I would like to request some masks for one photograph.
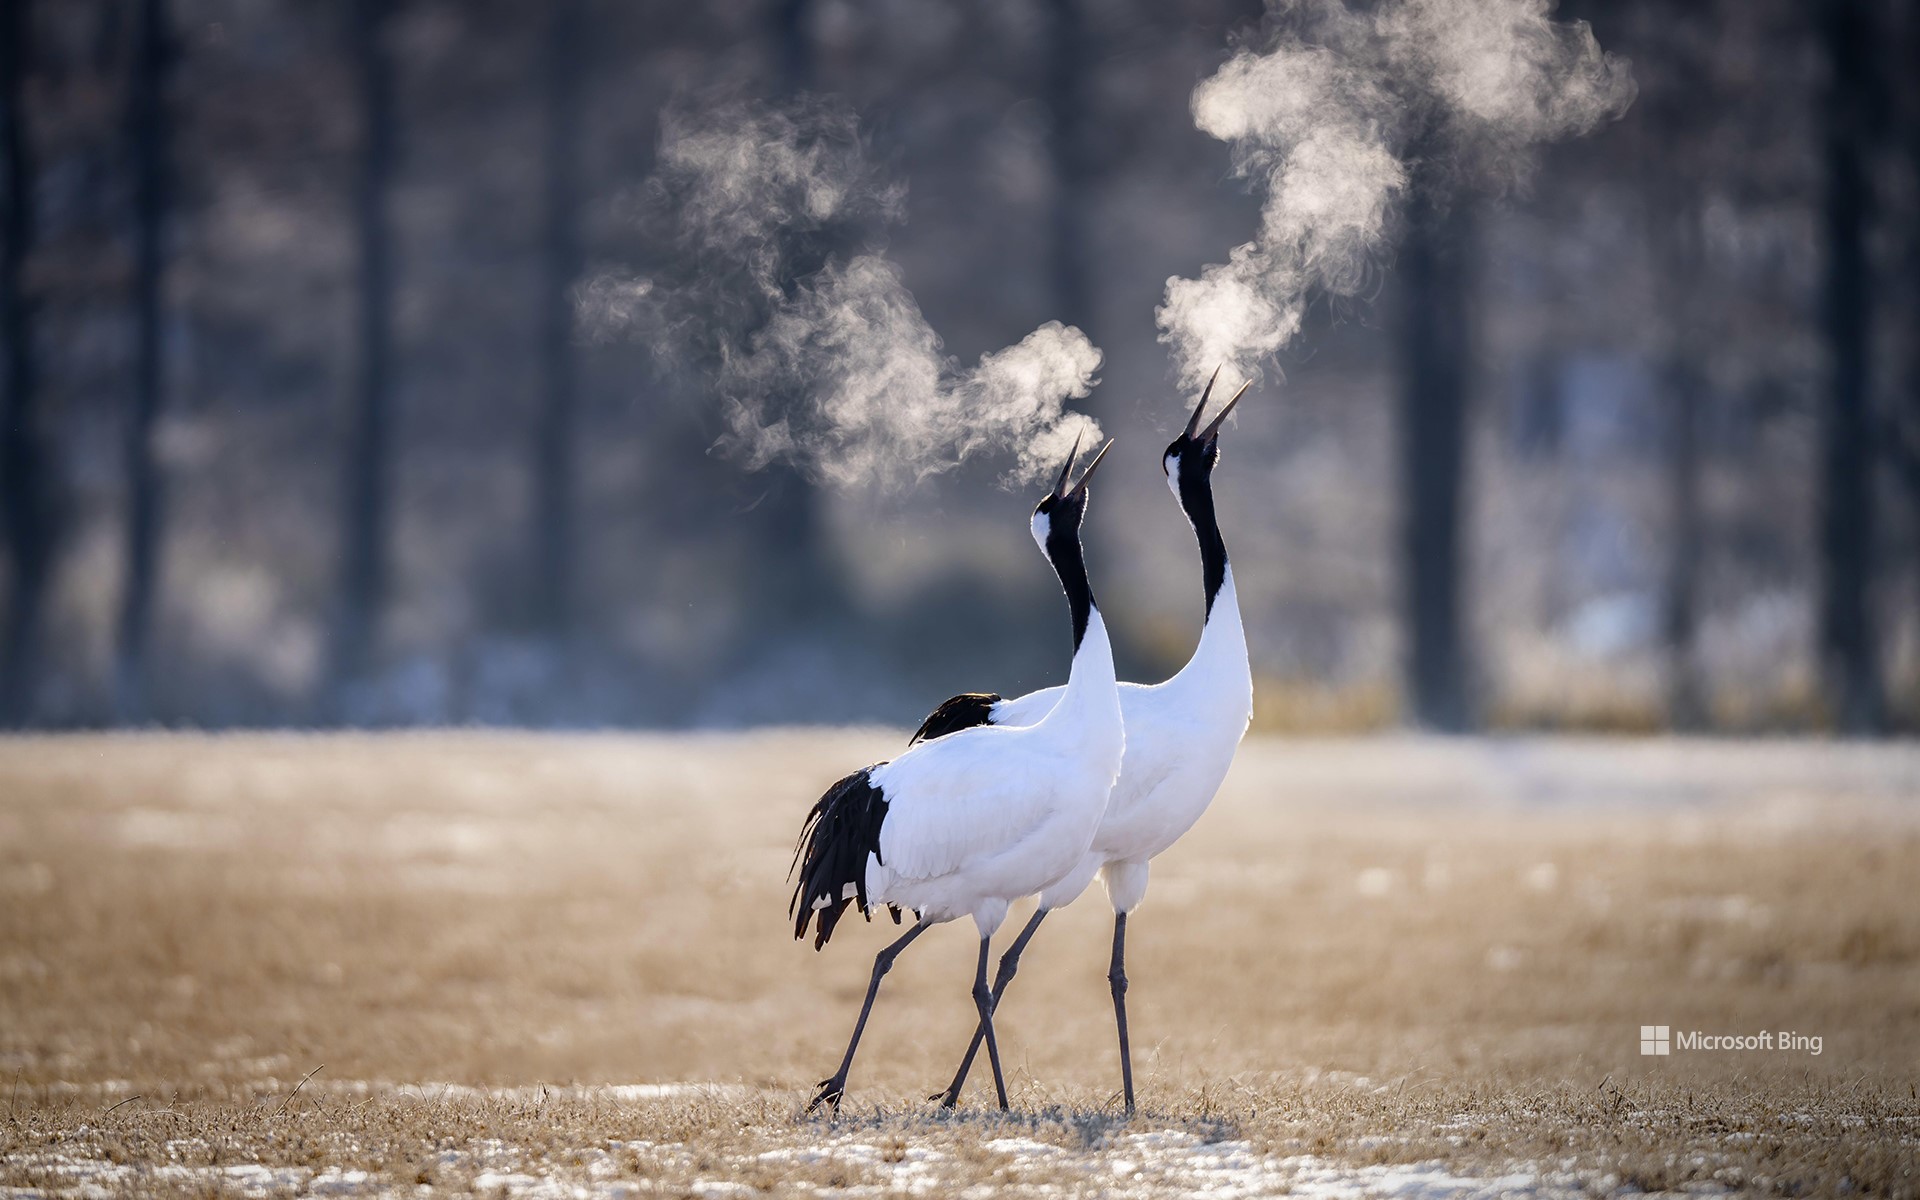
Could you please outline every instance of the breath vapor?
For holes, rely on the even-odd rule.
[[[1256,236],[1192,278],[1171,278],[1155,317],[1182,387],[1196,391],[1220,363],[1227,384],[1259,376],[1263,364],[1291,341],[1316,290],[1343,298],[1366,288],[1415,159],[1455,174],[1518,173],[1529,146],[1589,131],[1624,112],[1636,92],[1627,62],[1600,49],[1587,23],[1551,21],[1552,0],[1390,0],[1357,12],[1341,0],[1273,0],[1262,48],[1243,48],[1194,90],[1191,102],[1197,128],[1231,145],[1233,168],[1263,199]]]
[[[1065,456],[1076,439],[1096,445],[1101,434],[1095,421],[1066,407],[1092,390],[1102,354],[1079,329],[1053,321],[965,368],[947,353],[885,249],[883,231],[903,216],[905,190],[874,165],[851,112],[825,101],[804,101],[780,108],[740,103],[672,112],[664,119],[658,167],[634,213],[666,253],[657,267],[641,275],[601,274],[580,290],[578,311],[585,328],[600,335],[638,331],[665,361],[706,379],[726,416],[719,447],[753,469],[784,459],[821,482],[898,490],[980,455],[1012,455],[1012,481],[1039,480]]]

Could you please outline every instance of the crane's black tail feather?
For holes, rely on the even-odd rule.
[[[993,706],[1003,699],[997,693],[961,693],[943,702],[932,711],[910,739],[909,746],[925,740],[932,740],[963,729],[991,723]]]
[[[812,808],[799,837],[789,877],[799,875],[788,913],[796,918],[794,938],[803,940],[810,922],[815,926],[814,949],[824,947],[848,905],[856,903],[863,917],[871,920],[865,877],[868,855],[880,858],[879,837],[889,804],[883,792],[872,784],[869,767],[856,772],[833,784]],[[889,905],[896,924],[900,919],[899,909]]]

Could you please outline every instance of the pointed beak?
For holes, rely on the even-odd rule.
[[[1216,368],[1187,424],[1184,436],[1190,440],[1194,439],[1199,427],[1199,423],[1222,366]]]
[[[1078,455],[1084,433],[1077,435],[1074,445],[1060,471],[1053,489],[1053,495],[1057,498],[1063,498],[1067,493],[1067,481]]]
[[[1077,482],[1068,494],[1076,494],[1084,492],[1090,479],[1114,444],[1114,440],[1110,439],[1095,456]]]
[[[1210,441],[1216,438],[1224,421],[1251,386],[1251,381],[1245,382],[1205,429],[1200,438],[1203,441]]]

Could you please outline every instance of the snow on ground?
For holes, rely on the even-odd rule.
[[[710,1082],[680,1082],[606,1085],[587,1088],[544,1085],[509,1087],[482,1087],[446,1082],[396,1083],[379,1081],[351,1080],[309,1084],[323,1092],[361,1097],[389,1095],[409,1096],[421,1099],[494,1100],[529,1104],[557,1096],[606,1099],[625,1102],[699,1098],[716,1099],[735,1098],[746,1095],[751,1089],[741,1084]],[[260,1085],[271,1091],[284,1085],[280,1079],[266,1079]]]
[[[411,1196],[447,1189],[444,1180],[462,1181],[452,1190],[531,1200],[588,1200],[657,1194],[727,1197],[764,1194],[769,1182],[777,1190],[832,1196],[895,1194],[983,1197],[1093,1193],[1124,1198],[1301,1196],[1323,1198],[1391,1196],[1412,1200],[1478,1200],[1493,1197],[1555,1197],[1591,1194],[1594,1183],[1564,1172],[1517,1171],[1495,1177],[1457,1176],[1435,1163],[1353,1166],[1310,1155],[1277,1156],[1258,1153],[1245,1141],[1208,1139],[1181,1129],[1117,1134],[1089,1148],[1072,1148],[1014,1135],[942,1148],[889,1143],[871,1130],[827,1133],[804,1144],[745,1154],[716,1154],[687,1143],[611,1142],[566,1153],[564,1163],[488,1139],[440,1152],[432,1164],[444,1182],[437,1188],[356,1169],[231,1163],[215,1166],[120,1162],[45,1152],[16,1160],[11,1166],[49,1181],[44,1187],[0,1189],[11,1200],[68,1197],[86,1200],[163,1191],[241,1196]],[[204,1147],[181,1146],[184,1157]],[[653,1175],[638,1163],[664,1168]]]

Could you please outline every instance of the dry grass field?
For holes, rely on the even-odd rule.
[[[1161,862],[1128,941],[1141,1113],[1123,1120],[1104,975],[1110,915],[1096,890],[1042,931],[1000,1016],[1016,1112],[1000,1117],[978,1072],[960,1114],[940,1116],[922,1098],[943,1083],[970,1030],[971,926],[945,926],[920,941],[889,977],[837,1123],[798,1114],[843,1047],[874,952],[894,930],[853,921],[823,954],[791,942],[783,878],[802,813],[828,781],[902,743],[891,730],[697,736],[86,737],[0,740],[0,1184],[13,1195],[455,1193],[524,1195],[997,1194],[1462,1196],[1662,1191],[1920,1196],[1920,750],[1910,746],[1653,741],[1251,741],[1207,820]],[[1639,1053],[1641,1025],[1719,1034],[1790,1030],[1821,1039],[1821,1049]]]

